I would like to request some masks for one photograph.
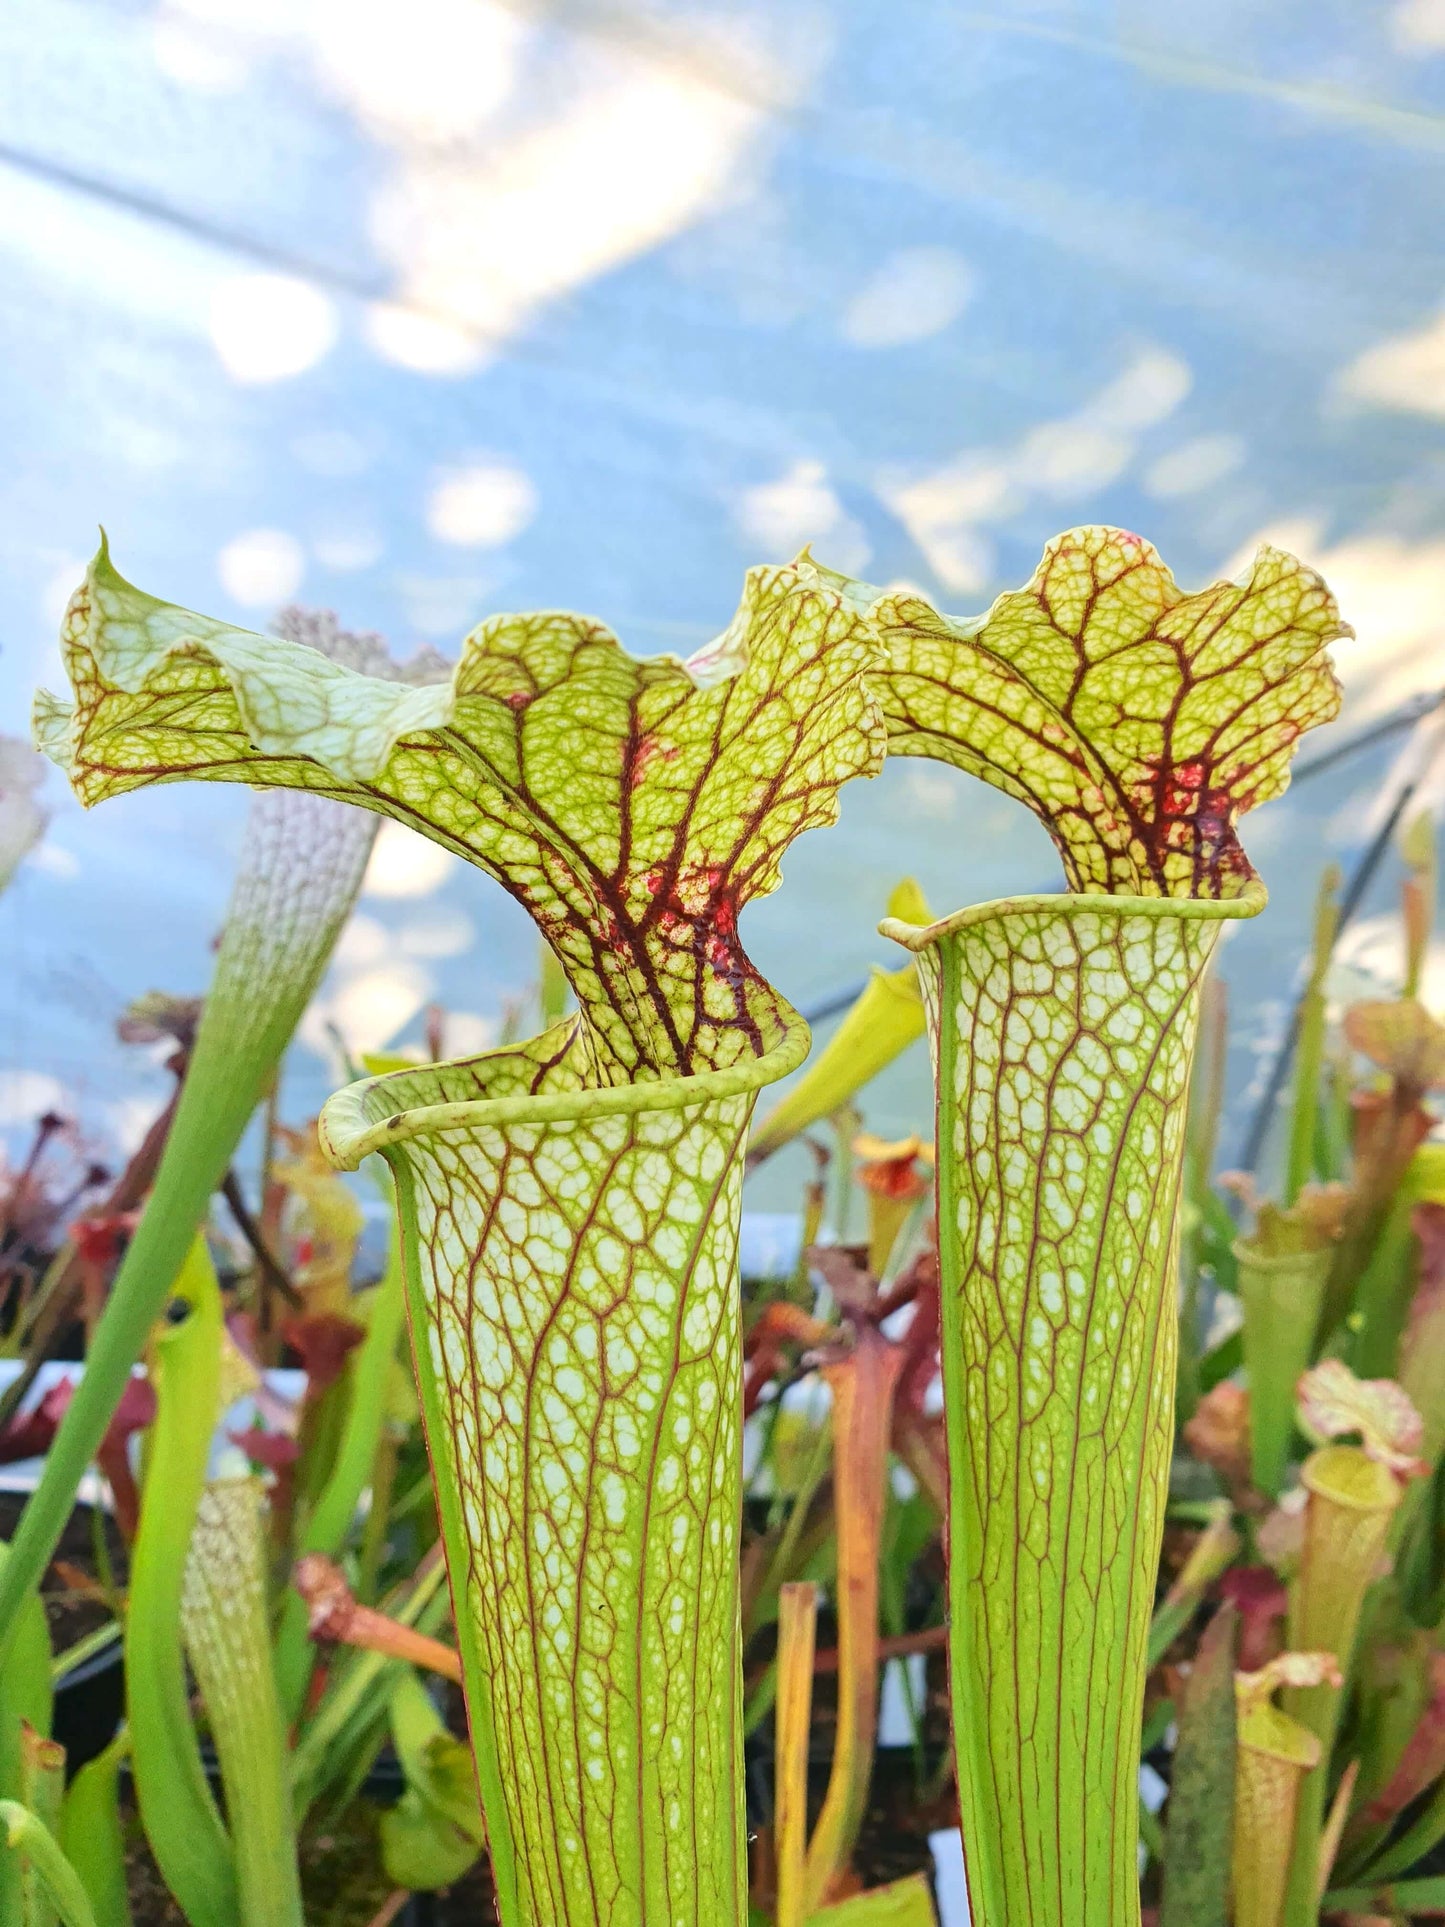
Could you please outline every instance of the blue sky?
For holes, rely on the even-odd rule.
[[[0,30],[0,729],[21,730],[35,683],[56,679],[55,622],[102,521],[124,573],[164,597],[258,627],[289,596],[334,607],[348,624],[448,650],[489,609],[565,605],[604,616],[635,650],[691,650],[726,623],[747,565],[800,547],[879,582],[909,580],[960,612],[1025,579],[1048,535],[1083,520],[1122,522],[1150,536],[1188,585],[1235,567],[1266,534],[1321,565],[1360,635],[1342,654],[1351,719],[1364,722],[1441,676],[1445,562],[1444,4],[1012,5],[989,13],[941,1],[777,0],[706,7],[623,0],[12,0]],[[243,794],[194,786],[130,798],[83,818],[54,785],[51,837],[0,904],[9,967],[0,994],[0,1123],[53,1083],[104,1132],[132,1133],[159,1085],[110,1034],[120,1003],[148,986],[199,987],[245,815]],[[945,771],[892,767],[792,855],[785,892],[750,913],[754,954],[802,1002],[888,959],[872,928],[896,877],[915,870],[939,908],[1050,879],[1053,862],[1037,828],[1001,799]],[[453,1010],[456,1048],[482,1043],[533,968],[530,931],[498,890],[389,837],[323,1002],[358,1045],[415,1037],[431,998]],[[1235,940],[1236,1093],[1293,977],[1320,863],[1359,844],[1390,761],[1381,754],[1269,808],[1246,839],[1276,896],[1268,924]],[[921,1062],[884,1087],[877,1122],[903,1126],[926,1100]],[[330,1084],[325,1054],[302,1043],[290,1074],[293,1109],[313,1108]]]

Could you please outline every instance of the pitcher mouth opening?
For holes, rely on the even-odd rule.
[[[996,899],[962,909],[924,926],[886,917],[877,927],[880,933],[915,953],[922,953],[963,929],[1015,915],[1041,912],[1064,917],[1103,915],[1115,918],[1137,916],[1159,919],[1170,917],[1200,922],[1244,920],[1260,914],[1267,902],[1267,891],[1259,878],[1252,879],[1236,898],[1141,897],[1121,894],[1064,892],[1032,894]]]
[[[485,1128],[559,1123],[657,1111],[670,1111],[755,1092],[797,1070],[807,1056],[811,1041],[809,1027],[799,1013],[779,997],[780,1038],[767,1052],[725,1068],[681,1076],[649,1079],[615,1086],[581,1083],[574,1088],[425,1104],[405,1103],[402,1094],[429,1070],[459,1066],[411,1068],[357,1081],[336,1092],[324,1106],[317,1124],[320,1141],[327,1159],[340,1169],[356,1169],[366,1156],[412,1139]],[[499,1061],[516,1047],[506,1047],[459,1063],[485,1065],[490,1057]]]

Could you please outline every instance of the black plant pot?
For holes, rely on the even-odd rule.
[[[66,1774],[67,1780],[107,1748],[124,1716],[125,1686],[123,1650],[119,1639],[62,1675],[55,1688],[51,1736],[66,1749]]]

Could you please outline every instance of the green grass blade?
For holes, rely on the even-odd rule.
[[[22,1516],[0,1583],[0,1666],[12,1637],[21,1600],[37,1585],[58,1541],[86,1468],[94,1456],[132,1370],[257,1102],[309,1001],[359,887],[376,826],[370,819],[318,797],[263,796],[254,801],[243,859],[189,1069],[145,1214],[124,1258],[88,1352],[86,1369],[48,1453],[42,1477]]]
[[[1338,866],[1331,864],[1322,878],[1317,899],[1310,976],[1301,1002],[1283,1202],[1288,1209],[1314,1174],[1321,1080],[1324,1063],[1327,1022],[1325,982],[1334,946],[1339,917],[1338,894],[1342,878]]]
[[[1228,1917],[1233,1824],[1236,1729],[1234,1673],[1235,1614],[1227,1608],[1213,1619],[1203,1635],[1185,1693],[1172,1775],[1165,1844],[1164,1883],[1158,1927],[1225,1927]]]
[[[1423,1806],[1403,1833],[1374,1858],[1367,1872],[1378,1881],[1389,1881],[1413,1867],[1445,1837],[1445,1777],[1441,1778]]]
[[[136,1792],[146,1833],[161,1873],[194,1927],[234,1927],[237,1903],[232,1847],[208,1784],[193,1726],[181,1636],[181,1604],[188,1547],[205,1483],[207,1461],[218,1416],[224,1324],[219,1288],[204,1242],[197,1238],[176,1283],[176,1300],[187,1309],[154,1343],[157,1415],[151,1430],[139,1529],[132,1554],[125,1648],[127,1706]]]
[[[187,1651],[199,1687],[219,1759],[234,1854],[241,1927],[303,1927],[285,1725],[273,1670],[267,1597],[264,1498],[258,1480],[243,1478],[213,1482],[202,1494],[187,1560],[181,1610]]]
[[[936,1927],[936,1915],[927,1877],[915,1875],[882,1888],[860,1894],[811,1916],[810,1927]]]
[[[132,1918],[127,1891],[125,1844],[119,1801],[119,1768],[129,1749],[129,1734],[123,1731],[103,1752],[79,1770],[66,1793],[63,1806],[60,1839],[63,1850],[78,1874],[101,1927],[131,1927]]]
[[[1436,1875],[1394,1883],[1362,1885],[1327,1892],[1321,1905],[1328,1912],[1372,1913],[1385,1905],[1407,1917],[1445,1912],[1445,1876]]]
[[[384,1716],[392,1687],[402,1663],[374,1651],[359,1650],[333,1664],[333,1681],[315,1712],[304,1727],[292,1753],[291,1768],[297,1815],[304,1818],[312,1804],[333,1784],[335,1758],[348,1752],[356,1735]],[[400,1623],[428,1633],[437,1629],[449,1608],[445,1566],[439,1561],[419,1579],[404,1602],[394,1603],[391,1615]]]
[[[386,1413],[386,1384],[397,1354],[405,1318],[405,1295],[398,1235],[394,1230],[387,1268],[372,1302],[366,1336],[352,1364],[350,1401],[335,1464],[307,1524],[296,1552],[334,1554],[339,1551],[373,1469]],[[284,1713],[291,1722],[298,1718],[313,1668],[314,1652],[308,1633],[306,1605],[293,1590],[287,1593],[276,1643],[276,1675]]]
[[[0,1798],[0,1823],[7,1846],[33,1868],[45,1888],[65,1927],[97,1927],[96,1918],[83,1885],[52,1834],[36,1814],[14,1800]],[[16,1927],[22,1927],[23,1916],[16,1916]]]
[[[21,1804],[52,1833],[57,1832],[64,1789],[65,1748],[27,1725],[21,1733]],[[32,1861],[24,1867],[22,1879],[22,1907],[23,1927],[57,1927],[58,1917],[54,1899],[39,1867]]]
[[[25,1725],[42,1734],[50,1731],[53,1700],[51,1648],[46,1614],[38,1595],[32,1594],[22,1604],[16,1635],[8,1658],[0,1669],[0,1796],[19,1800],[23,1790],[22,1731]],[[19,1857],[0,1841],[0,1923],[20,1919],[22,1879]],[[8,1557],[8,1549],[0,1544],[0,1568]]]

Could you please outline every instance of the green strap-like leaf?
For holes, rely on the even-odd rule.
[[[529,909],[562,961],[587,1019],[587,1041],[603,1081],[705,1070],[764,1054],[781,1035],[775,1000],[740,948],[735,923],[745,902],[776,887],[782,850],[803,829],[833,821],[841,782],[877,770],[884,750],[881,720],[863,675],[881,662],[875,633],[854,594],[808,561],[750,572],[739,612],[720,638],[685,664],[670,656],[633,659],[597,621],[561,613],[490,617],[470,635],[448,683],[412,688],[360,674],[298,644],[246,633],[154,600],[121,579],[103,547],[69,609],[61,638],[75,703],[39,698],[36,734],[87,803],[160,781],[194,776],[322,791],[396,818],[487,870]]]
[[[234,1477],[210,1482],[201,1493],[184,1573],[180,1620],[186,1649],[201,1694],[219,1760],[234,1851],[238,1915],[243,1927],[302,1927],[302,1912],[285,1728],[272,1661],[266,1578],[265,1499],[258,1480]]]
[[[96,1921],[83,1885],[49,1829],[36,1814],[15,1801],[0,1798],[0,1829],[7,1845],[32,1865],[65,1927],[96,1927]]]
[[[66,1793],[62,1814],[60,1844],[81,1882],[102,1927],[132,1927],[126,1876],[124,1829],[120,1805],[120,1766],[129,1749],[129,1738],[123,1731],[103,1752],[79,1770]]]
[[[1335,715],[1340,695],[1325,648],[1350,633],[1322,579],[1287,553],[1262,547],[1246,577],[1186,596],[1149,542],[1114,528],[1079,528],[1052,541],[1028,587],[1002,596],[984,617],[966,620],[941,615],[914,593],[887,594],[873,608],[892,657],[883,692],[891,754],[932,756],[975,774],[1032,807],[1051,832],[1072,890],[1141,895],[1230,897],[1238,895],[1254,874],[1234,833],[1238,815],[1284,791],[1292,749],[1302,731]]]
[[[173,1306],[178,1319],[161,1329],[153,1349],[158,1411],[151,1433],[139,1530],[132,1552],[125,1644],[125,1677],[134,1782],[148,1841],[163,1876],[193,1927],[233,1927],[238,1913],[232,1844],[207,1780],[189,1707],[189,1685],[181,1639],[183,1587],[189,1544],[205,1484],[206,1463],[220,1410],[223,1309],[219,1286],[203,1239],[197,1238],[176,1282]]]
[[[25,1593],[37,1585],[68,1518],[80,1480],[98,1448],[136,1361],[248,1122],[320,978],[359,888],[372,843],[373,821],[316,796],[261,796],[253,803],[242,858],[189,1068],[142,1222],[130,1242],[87,1352],[86,1370],[61,1423],[0,1575],[0,1671]]]
[[[914,1875],[884,1887],[860,1894],[814,1915],[814,1927],[935,1927],[936,1917],[928,1882],[924,1875]]]
[[[1202,1637],[1187,1686],[1173,1771],[1168,1818],[1164,1886],[1160,1916],[1161,1927],[1224,1927],[1228,1917],[1236,1742],[1234,1663],[1236,1614],[1227,1607],[1213,1619]]]
[[[0,1797],[20,1798],[23,1793],[21,1738],[23,1722],[44,1734],[50,1731],[53,1704],[51,1645],[46,1611],[37,1593],[29,1591],[18,1614],[14,1641],[0,1666]],[[0,1922],[20,1918],[22,1877],[19,1858],[0,1839]],[[12,1555],[8,1547],[0,1543],[0,1572],[4,1571]]]
[[[406,1789],[399,1803],[382,1816],[380,1830],[384,1862],[390,1878],[398,1885],[427,1891],[458,1881],[478,1857],[485,1839],[471,1754],[465,1743],[452,1737],[413,1670],[404,1669],[389,1700],[392,1741],[406,1780]]]

